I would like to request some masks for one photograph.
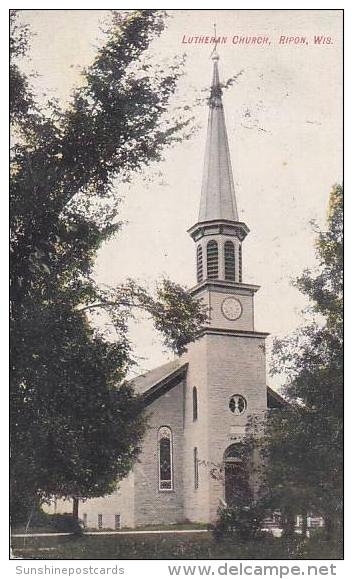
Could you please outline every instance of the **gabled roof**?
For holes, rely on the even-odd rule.
[[[158,367],[139,376],[131,381],[136,392],[142,396],[147,406],[148,405],[165,393],[179,384],[186,376],[189,363],[185,363],[179,358]],[[289,406],[289,403],[281,396],[267,385],[267,408],[281,408]]]
[[[183,364],[180,359],[176,359],[146,372],[131,380],[131,383],[138,394],[143,394],[152,387],[157,384],[176,370],[180,368]]]
[[[188,364],[181,361],[181,359],[176,359],[152,370],[142,375],[131,381],[132,384],[136,392],[142,396],[146,405],[150,404],[156,399],[171,389],[182,381],[186,375]]]
[[[267,387],[267,407],[270,408],[282,408],[289,407],[290,403],[283,398],[280,394],[268,386]]]

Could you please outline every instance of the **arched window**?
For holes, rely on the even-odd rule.
[[[192,397],[193,399],[193,421],[196,421],[198,418],[198,403],[197,392],[197,388],[195,387],[193,387]]]
[[[241,504],[251,500],[252,494],[249,477],[249,473],[244,445],[241,443],[235,443],[227,448],[224,454],[225,493],[225,500],[228,505]]]
[[[238,254],[239,272],[239,281],[241,284],[242,280],[242,246],[243,245],[239,244]]]
[[[200,245],[198,245],[197,250],[197,281],[198,283],[202,281],[203,275],[203,267],[202,250],[202,246]]]
[[[207,277],[211,279],[218,279],[218,246],[216,241],[213,240],[208,242],[207,247]]]
[[[225,280],[235,281],[235,258],[234,245],[232,241],[226,241],[224,245],[224,250]]]
[[[173,467],[172,444],[172,433],[170,428],[166,426],[159,428],[158,435],[158,445],[159,479],[159,490],[172,490],[173,486]]]
[[[194,459],[194,488],[197,489],[198,489],[199,485],[199,473],[198,466],[199,468],[198,454],[198,450],[196,446],[194,449],[193,457]]]

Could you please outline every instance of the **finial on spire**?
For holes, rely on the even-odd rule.
[[[214,24],[214,47],[211,56],[212,60],[214,61],[213,66],[213,75],[211,87],[211,91],[210,95],[209,102],[210,107],[222,107],[222,90],[219,78],[219,74],[218,67],[219,56],[217,52],[217,37],[216,24]]]
[[[217,45],[218,43],[217,38],[216,23],[214,23],[214,47],[212,51],[211,56],[212,60],[217,61],[218,61],[220,57],[219,56],[217,50]]]

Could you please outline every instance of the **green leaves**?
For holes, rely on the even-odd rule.
[[[13,137],[11,183],[11,314],[12,511],[16,513],[53,495],[91,497],[111,493],[117,481],[126,476],[138,454],[144,426],[139,399],[124,381],[133,360],[127,329],[128,320],[138,308],[152,316],[156,328],[163,334],[166,345],[180,354],[197,335],[199,326],[206,319],[201,307],[182,287],[164,279],[153,293],[130,281],[117,288],[99,288],[91,277],[98,247],[118,231],[119,184],[161,157],[164,149],[188,132],[190,109],[170,113],[169,103],[182,72],[182,61],[178,57],[169,64],[153,65],[148,56],[149,42],[163,30],[165,20],[163,11],[139,10],[124,14],[114,11],[105,44],[98,50],[94,63],[83,73],[84,85],[75,91],[70,106],[64,111],[53,98],[42,111],[35,102],[27,79],[20,70],[18,60],[27,48],[29,32],[18,27],[15,15],[13,20],[11,84]],[[115,331],[115,339],[93,328],[91,312],[107,312]]]
[[[251,445],[258,449],[263,458],[258,475],[262,485],[262,491],[274,509],[278,508],[284,513],[297,514],[311,512],[323,515],[328,523],[327,529],[332,528],[331,520],[339,520],[342,511],[343,437],[343,354],[342,350],[343,330],[342,304],[343,284],[343,188],[337,185],[331,190],[327,230],[318,233],[317,252],[319,267],[317,272],[305,271],[295,285],[310,298],[312,321],[285,339],[275,341],[273,351],[274,364],[271,372],[284,372],[288,378],[283,390],[284,397],[291,402],[291,407],[278,410],[270,410],[265,421],[249,429]]]
[[[186,351],[186,345],[191,341],[195,340],[202,325],[206,324],[207,316],[206,309],[185,290],[187,289],[166,279],[164,279],[157,289],[158,308],[151,310],[156,329],[163,332],[164,336],[165,344],[173,349],[176,353],[180,354]]]
[[[136,310],[142,310],[150,315],[156,329],[162,333],[165,345],[172,349],[175,353],[180,354],[186,351],[186,345],[196,339],[202,325],[206,323],[207,317],[206,309],[196,300],[190,294],[187,289],[167,279],[163,280],[157,284],[154,294],[148,291],[140,285],[130,279],[126,283],[114,288],[97,288],[96,292],[91,296],[91,302],[82,308],[91,311],[103,309],[108,312],[118,334],[123,330],[125,334],[128,317],[133,317]]]

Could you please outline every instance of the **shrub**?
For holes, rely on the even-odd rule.
[[[65,513],[63,514],[54,514],[48,516],[48,522],[50,526],[54,530],[58,532],[67,532],[77,534],[83,533],[81,524],[78,520],[73,518],[72,514]]]
[[[262,523],[266,515],[266,510],[262,504],[258,501],[254,501],[249,504],[235,504],[225,507],[221,507],[219,510],[219,518],[214,528],[214,535],[216,539],[220,539],[225,536],[230,534],[234,534],[241,540],[247,541],[248,540],[253,539],[260,534]]]

